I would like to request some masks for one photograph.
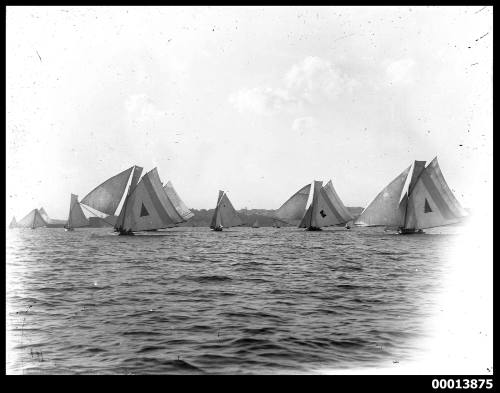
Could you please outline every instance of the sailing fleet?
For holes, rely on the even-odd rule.
[[[436,157],[426,166],[426,161],[415,161],[379,192],[357,218],[352,215],[336,191],[330,179],[324,186],[322,181],[315,180],[299,189],[272,214],[273,226],[278,229],[282,224],[291,225],[311,231],[320,231],[323,227],[340,226],[350,229],[351,225],[368,227],[379,226],[397,230],[401,234],[423,233],[424,229],[460,223],[467,214],[455,197],[446,182],[440,168]],[[119,235],[133,235],[137,232],[152,231],[173,227],[190,219],[194,215],[179,196],[171,182],[162,183],[156,167],[141,177],[143,168],[135,165],[102,182],[79,201],[77,195],[71,194],[68,218],[64,226],[66,231],[89,226],[89,220],[84,213],[82,207],[92,214],[96,214],[91,209],[105,215],[104,219],[114,217],[114,231]],[[220,189],[210,225],[210,229],[217,232],[244,224],[225,192]],[[8,228],[37,228],[47,226],[51,221],[44,208],[31,210],[21,221],[12,220]],[[251,227],[258,228],[259,224],[257,219]]]

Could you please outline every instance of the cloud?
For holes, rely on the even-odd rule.
[[[302,133],[310,131],[317,129],[318,125],[318,123],[316,119],[312,117],[302,117],[294,120],[292,124],[292,130],[296,132]]]
[[[130,120],[134,122],[140,122],[142,123],[156,120],[160,118],[165,115],[165,112],[159,109],[154,103],[148,95],[144,94],[135,94],[127,97],[124,104],[126,110]]]
[[[292,66],[283,79],[289,91],[296,97],[302,101],[312,103],[319,99],[332,99],[337,97],[346,92],[351,91],[356,84],[355,80],[349,77],[336,68],[330,61],[318,57],[310,56],[305,58],[302,62]]]
[[[268,87],[258,87],[256,88],[241,90],[232,94],[229,98],[230,103],[240,112],[249,112],[259,114],[268,114],[277,111],[296,103],[296,100],[291,96],[287,90],[281,89],[276,89]]]
[[[386,64],[385,71],[386,80],[389,84],[394,85],[409,85],[414,83],[415,77],[415,60],[408,58],[398,60],[389,62]]]
[[[267,114],[304,105],[317,103],[322,101],[335,99],[345,93],[349,93],[358,85],[357,81],[338,70],[330,61],[314,56],[309,56],[302,61],[292,66],[283,77],[283,87],[278,88],[268,87],[258,87],[242,90],[232,94],[229,98],[230,103],[240,112],[250,112],[260,114]]]

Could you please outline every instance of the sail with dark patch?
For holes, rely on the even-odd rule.
[[[309,230],[316,230],[321,228],[321,226],[326,226],[325,223],[329,222],[333,214],[328,203],[326,193],[321,193],[322,187],[322,181],[314,181],[314,184],[312,201],[309,207],[299,225],[299,228],[305,228]],[[328,219],[325,218],[328,216]]]
[[[453,224],[460,222],[467,214],[455,197],[446,182],[440,168],[436,157],[421,171],[419,176],[416,177],[412,187],[410,186],[408,193],[406,215],[403,228],[407,231],[417,230]]]
[[[279,219],[286,222],[295,224],[303,218],[309,196],[311,186],[312,185],[308,184],[303,187],[288,199],[279,209],[274,212],[274,216]]]
[[[164,190],[156,168],[144,175],[126,198],[123,209],[123,222],[116,225],[115,229],[122,234],[140,231],[145,231],[166,228],[171,226],[179,221],[179,217],[175,209]]]
[[[131,174],[135,167],[134,166],[110,178],[98,186],[85,196],[81,201],[82,204],[89,206],[96,210],[110,215],[114,215],[121,201]]]

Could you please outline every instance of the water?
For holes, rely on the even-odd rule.
[[[23,374],[69,373],[112,374],[183,373],[309,373],[320,368],[368,367],[411,359],[419,350],[418,342],[428,334],[425,322],[431,317],[434,298],[439,291],[446,271],[446,252],[452,246],[454,236],[441,234],[402,236],[372,228],[346,230],[333,227],[319,232],[308,232],[295,228],[235,228],[215,233],[206,228],[179,228],[132,237],[115,236],[109,228],[66,231],[59,229],[10,230],[7,237],[7,372]]]

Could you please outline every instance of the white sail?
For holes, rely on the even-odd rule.
[[[101,184],[84,197],[81,201],[81,203],[91,207],[99,211],[110,215],[114,214],[122,198],[130,176],[134,167],[132,167],[112,177]]]
[[[173,185],[169,180],[164,187],[165,192],[166,192],[168,197],[174,206],[179,215],[186,221],[195,215],[191,212],[180,198],[173,186]]]
[[[320,198],[320,194],[322,187],[322,181],[314,181],[314,185],[312,201],[306,213],[302,219],[299,225],[300,228],[306,228],[313,227],[320,228],[321,226],[320,222],[324,222],[324,218],[321,216],[320,209],[323,210],[323,214],[326,213],[324,209],[328,209],[326,206],[326,202],[324,197]],[[334,213],[328,210],[328,216]],[[318,210],[319,206],[320,210]]]
[[[17,226],[17,222],[15,217],[13,217],[9,225],[9,227],[10,229],[18,227]]]
[[[401,194],[411,167],[409,166],[383,189],[374,199],[362,212],[360,216],[354,222],[355,225],[370,226],[395,226],[395,227],[403,225],[404,219],[404,209],[400,209],[400,204]]]
[[[467,216],[466,212],[459,203],[448,186],[442,174],[436,157],[421,173],[415,182],[414,186],[409,192],[408,203],[404,227],[407,229],[422,229],[453,224],[461,221],[463,217]]]
[[[71,194],[70,207],[67,224],[67,228],[73,228],[84,227],[89,225],[89,221],[84,214],[82,209],[78,201],[78,196],[74,194]]]
[[[136,186],[127,197],[124,206],[123,223],[121,226],[117,223],[116,228],[126,231],[140,231],[166,228],[178,222],[179,217],[163,188],[156,168],[144,175]]]
[[[21,220],[17,223],[17,227],[24,228],[34,228],[43,227],[47,225],[47,223],[42,217],[38,209],[34,209],[27,215]]]
[[[134,166],[132,177],[129,187],[127,191],[127,196],[124,201],[123,205],[121,208],[120,213],[116,219],[115,224],[115,228],[122,227],[124,222],[126,208],[127,206],[128,197],[133,191],[137,185],[138,183],[143,170],[143,168],[138,166]]]
[[[256,218],[256,220],[252,226],[254,228],[259,228],[258,218],[257,220]]]
[[[333,187],[332,180],[329,180],[327,184],[322,188],[331,202],[333,209],[335,215],[338,220],[338,224],[342,224],[347,222],[353,219],[353,217],[349,211],[345,206]]]
[[[226,194],[222,191],[219,191],[218,203],[213,217],[211,227],[214,228],[218,226],[221,226],[225,228],[242,225],[243,223]]]
[[[274,212],[274,216],[278,218],[287,222],[292,222],[303,218],[306,206],[309,196],[311,185],[309,184],[302,188],[298,191],[283,204],[279,209]]]
[[[39,210],[39,212],[43,219],[48,223],[50,222],[50,219],[48,215],[45,211],[43,207],[42,206]]]

